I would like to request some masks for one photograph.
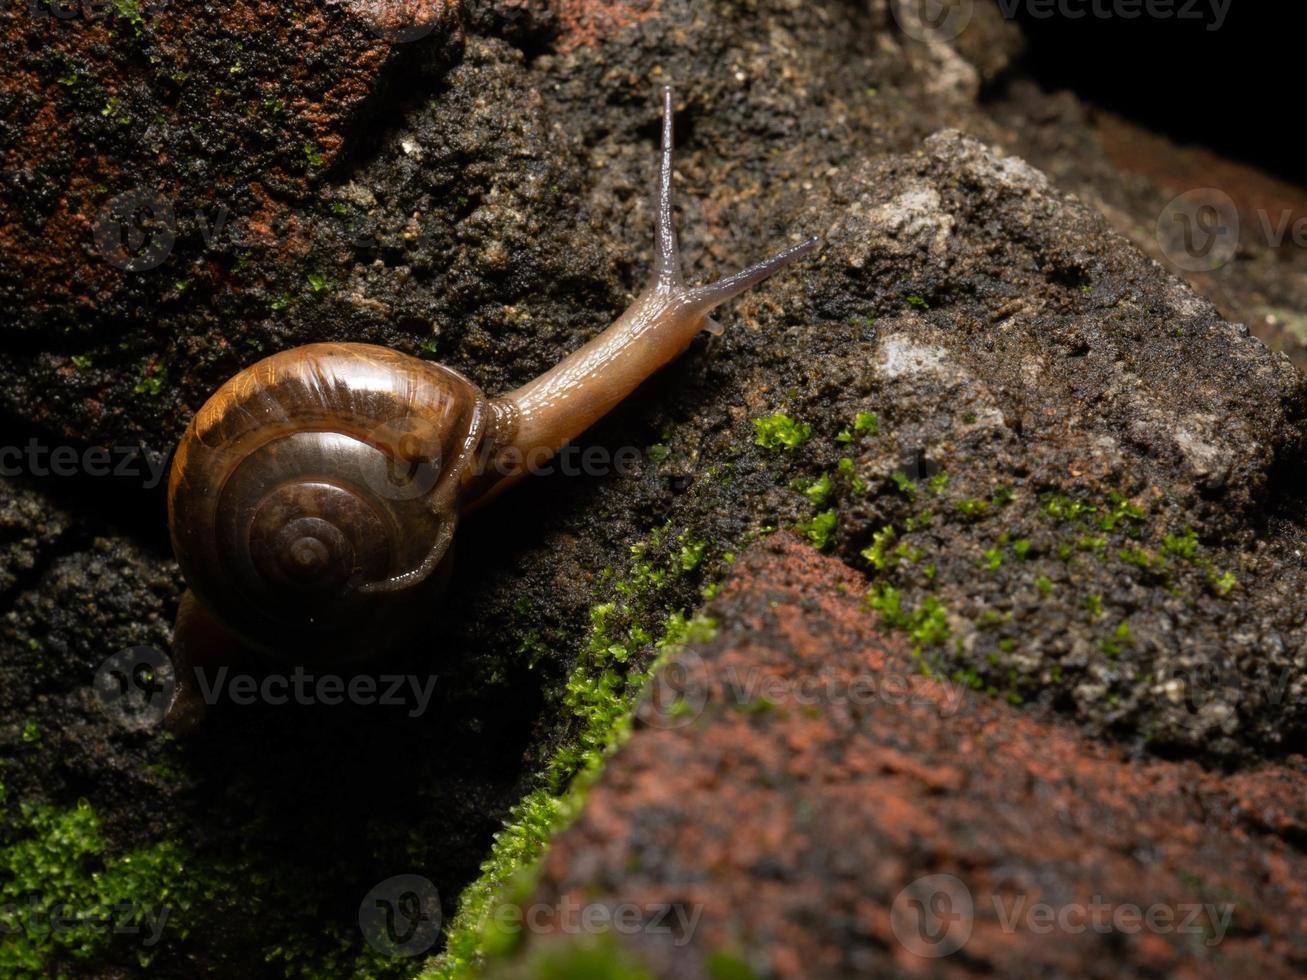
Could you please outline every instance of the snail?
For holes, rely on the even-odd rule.
[[[311,651],[314,661],[358,661],[396,642],[426,617],[450,574],[453,536],[460,516],[488,501],[601,418],[648,377],[684,352],[701,329],[720,332],[709,312],[815,248],[812,238],[708,286],[687,286],[682,277],[672,216],[672,93],[665,87],[655,221],[655,262],[651,280],[626,311],[595,338],[527,384],[493,399],[457,371],[381,347],[359,343],[316,343],[277,353],[247,368],[223,384],[195,415],[177,446],[166,493],[172,544],[188,588],[179,609],[173,647],[181,660],[195,662],[226,643],[285,657],[289,651]]]

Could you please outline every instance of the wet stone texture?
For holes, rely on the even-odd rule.
[[[596,716],[576,691],[620,691],[650,663],[673,612],[691,616],[748,541],[783,526],[860,574],[889,649],[909,651],[915,675],[974,689],[974,711],[1021,725],[1075,726],[1095,760],[1126,753],[1198,782],[1205,765],[1230,768],[1254,796],[1303,746],[1307,729],[1301,449],[1304,388],[1296,370],[1066,192],[1123,179],[1107,154],[1089,171],[1061,172],[1050,149],[1089,140],[1070,99],[1011,89],[1000,105],[980,98],[1013,77],[1020,37],[986,4],[956,43],[910,37],[884,3],[496,2],[165,5],[133,0],[56,16],[43,3],[8,5],[0,15],[0,318],[0,414],[5,444],[48,451],[5,456],[0,524],[0,668],[3,897],[34,891],[92,904],[115,882],[140,901],[168,890],[174,925],[148,954],[119,935],[44,938],[23,944],[23,968],[126,975],[413,973],[421,960],[382,959],[359,936],[358,903],[378,881],[417,869],[435,883],[448,918],[515,801],[577,769],[572,751]],[[724,337],[704,339],[579,442],[635,465],[533,479],[461,527],[451,594],[405,659],[375,668],[438,678],[427,709],[220,703],[190,739],[123,727],[91,691],[105,658],[137,644],[165,648],[182,585],[166,539],[162,491],[145,460],[165,460],[190,416],[223,380],[263,355],[314,340],[364,340],[451,365],[494,394],[535,376],[619,314],[649,272],[659,85],[677,83],[677,209],[688,276],[704,282],[809,233],[826,237],[821,253],[723,310]],[[88,464],[91,447],[133,450],[141,462],[110,478]],[[55,850],[49,881],[18,878],[29,846]],[[964,842],[982,830],[960,811],[948,835]],[[911,840],[896,838],[885,859],[908,866]],[[76,462],[52,471],[51,448],[68,447]],[[816,608],[798,629],[819,632],[827,612]],[[783,852],[783,839],[762,835],[749,846]]]
[[[908,644],[881,631],[859,601],[867,581],[783,533],[746,552],[709,610],[719,623],[715,640],[689,647],[668,668],[631,739],[613,758],[579,819],[557,839],[520,914],[539,927],[491,976],[529,975],[543,965],[599,957],[665,977],[774,976],[1297,976],[1307,965],[1303,837],[1307,824],[1307,772],[1301,757],[1232,774],[1209,773],[1193,762],[1131,760],[1061,722],[1050,724],[985,695],[919,676]],[[618,947],[604,950],[584,923],[602,922]],[[500,913],[507,932],[520,919]]]

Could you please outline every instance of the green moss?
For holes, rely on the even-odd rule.
[[[1181,535],[1167,535],[1163,537],[1162,548],[1164,552],[1184,560],[1193,560],[1197,555],[1199,546],[1197,533],[1192,529],[1188,529]]]
[[[837,476],[848,484],[850,490],[857,495],[865,492],[867,488],[866,482],[856,475],[855,465],[852,459],[848,457],[842,457],[837,463]]]
[[[889,567],[889,559],[887,552],[895,540],[896,533],[893,527],[887,525],[879,531],[874,533],[872,544],[862,550],[860,554],[865,559],[878,571],[882,571]]]
[[[310,142],[303,143],[303,151],[307,162],[310,167],[319,168],[323,166],[325,162],[325,158],[319,147]]]
[[[977,691],[983,689],[984,685],[984,681],[976,670],[970,667],[956,669],[952,675],[952,679],[956,682]]]
[[[927,596],[913,612],[910,627],[910,634],[918,649],[930,646],[943,645],[949,636],[946,611],[942,604],[934,596]]]
[[[927,310],[930,308],[928,303],[925,298],[919,295],[914,294],[906,296],[906,302],[911,306],[918,309]]]
[[[1142,524],[1145,519],[1145,513],[1143,509],[1133,504],[1121,495],[1114,492],[1110,495],[1108,507],[1101,509],[1097,521],[1099,528],[1104,531],[1114,531],[1120,524],[1137,525]]]
[[[801,447],[810,440],[812,433],[811,427],[805,423],[801,423],[782,413],[778,413],[770,416],[753,420],[756,432],[755,441],[757,445],[769,450],[793,450]]]
[[[1036,588],[1045,596],[1050,595],[1054,588],[1054,583],[1047,576],[1041,575],[1035,579]]]
[[[855,417],[854,430],[859,433],[874,435],[878,434],[880,427],[878,414],[873,412],[861,412]]]
[[[159,363],[151,363],[146,368],[134,387],[134,393],[153,397],[159,395],[163,389],[167,377],[166,370]]]
[[[749,964],[740,956],[736,953],[724,950],[718,950],[707,956],[706,965],[710,980],[757,980],[757,975]]]
[[[828,546],[837,525],[838,518],[836,509],[832,508],[817,514],[811,520],[797,524],[797,529],[819,550],[824,549]]]
[[[608,934],[577,939],[573,938],[545,942],[528,957],[522,967],[522,975],[530,980],[653,980],[653,974],[636,958],[635,954],[622,948],[614,937]]]
[[[991,508],[988,501],[979,499],[965,499],[956,502],[954,506],[959,515],[974,522],[989,514]]]
[[[1000,568],[1003,562],[1003,554],[1001,549],[996,547],[989,549],[984,552],[980,563],[983,568],[990,571],[994,571]]]
[[[324,274],[319,272],[308,273],[307,280],[310,288],[315,294],[327,292],[335,288],[336,284],[331,278]]]
[[[1208,575],[1208,584],[1215,593],[1220,596],[1226,596],[1238,585],[1237,579],[1230,571],[1218,572],[1211,570]]]
[[[91,357],[83,355],[73,355],[70,359],[74,367],[79,371],[89,370],[92,366],[92,361]]]
[[[1149,572],[1160,572],[1166,568],[1166,559],[1140,546],[1128,546],[1120,550],[1118,554],[1121,560],[1128,564]]]
[[[911,545],[906,542],[900,542],[895,549],[894,553],[897,558],[912,564],[917,564],[923,556],[922,550]]]
[[[679,563],[682,571],[693,571],[702,563],[708,546],[706,541],[689,539],[683,543],[679,553]]]
[[[664,617],[656,639],[634,620],[639,614],[649,612],[661,602],[661,592],[671,579],[699,568],[709,547],[684,533],[673,538],[665,526],[651,533],[648,540],[632,547],[629,578],[611,585],[615,597],[592,606],[585,649],[563,687],[562,703],[573,728],[543,769],[540,785],[512,809],[477,877],[460,897],[458,911],[449,928],[446,949],[422,976],[429,978],[459,978],[474,975],[487,957],[506,953],[514,947],[521,934],[504,931],[492,915],[502,902],[523,900],[533,887],[539,860],[553,835],[571,822],[608,757],[629,735],[634,710],[647,682],[680,647],[690,642],[706,642],[715,632],[715,621],[677,609]],[[652,646],[654,654],[643,668],[630,668]]]
[[[1041,509],[1046,516],[1060,522],[1074,522],[1097,511],[1095,507],[1054,492],[1041,495],[1040,500]]]
[[[917,514],[909,517],[905,523],[905,530],[909,533],[930,527],[934,519],[934,515],[932,511],[928,510],[923,510]]]
[[[113,0],[113,5],[117,14],[130,23],[139,31],[143,23],[143,12],[139,0]]]
[[[881,582],[874,586],[869,592],[867,598],[868,604],[879,613],[882,623],[887,627],[907,631],[914,642],[914,649],[920,654],[925,648],[942,645],[949,636],[946,610],[934,596],[928,596],[915,608],[905,609],[902,593],[890,584]]]
[[[812,483],[804,492],[814,506],[820,507],[825,504],[833,488],[832,480],[828,474],[824,474],[820,479]]]
[[[7,977],[51,973],[53,964],[73,961],[93,966],[113,943],[131,939],[138,965],[147,968],[163,935],[184,929],[202,896],[190,868],[190,856],[182,845],[170,840],[123,855],[109,855],[98,816],[88,802],[84,801],[69,809],[24,804],[0,856],[0,927],[7,935],[0,947],[0,974]]]

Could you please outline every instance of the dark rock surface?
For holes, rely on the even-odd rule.
[[[867,580],[784,533],[747,551],[709,608],[719,625],[715,640],[690,646],[667,669],[666,692],[684,696],[687,711],[653,713],[611,761],[578,820],[554,842],[536,890],[519,907],[538,927],[491,976],[515,976],[599,945],[592,922],[607,922],[608,960],[666,977],[1001,976],[1297,976],[1307,967],[1303,837],[1307,824],[1307,772],[1302,757],[1233,774],[1206,772],[1193,762],[1134,761],[1061,723],[1047,724],[992,698],[919,675],[907,643],[878,629],[859,601]]]
[[[1307,366],[1307,326],[1301,312],[1307,302],[1307,197],[1301,188],[1198,146],[1180,145],[1110,113],[1092,110],[1066,92],[1052,98],[1018,77],[989,104],[992,116],[1006,128],[1003,144],[1046,172],[1059,187],[1072,192],[1103,213],[1115,228],[1149,254],[1185,278],[1229,320],[1244,323],[1274,350],[1284,350],[1300,369]],[[1212,207],[1212,222],[1199,213],[1204,206]]]
[[[82,461],[67,478],[18,465],[0,512],[6,843],[40,834],[32,806],[65,813],[84,797],[95,809],[106,839],[78,874],[111,870],[124,855],[187,847],[174,936],[151,956],[157,974],[307,972],[409,969],[367,954],[354,923],[359,898],[386,876],[418,868],[439,886],[447,916],[511,807],[585,726],[567,695],[596,607],[620,599],[623,635],[652,639],[673,610],[693,611],[734,550],[766,526],[804,524],[811,540],[871,576],[883,618],[910,635],[919,669],[1026,704],[1029,717],[1072,719],[1118,745],[1246,767],[1300,752],[1307,729],[1302,497],[1297,476],[1304,391],[1297,372],[1029,166],[980,142],[1012,144],[1014,109],[990,115],[979,94],[1007,72],[1019,39],[987,5],[955,45],[912,39],[896,23],[886,3],[500,3],[240,3],[198,8],[122,1],[99,15],[49,19],[20,4],[0,14],[6,71],[0,98],[0,413],[14,445],[71,446]],[[526,380],[589,337],[623,308],[649,268],[658,84],[678,84],[677,202],[688,274],[705,281],[806,233],[827,236],[823,254],[733,304],[722,339],[706,339],[581,440],[585,447],[640,450],[634,468],[535,480],[461,529],[457,581],[408,668],[440,680],[429,712],[222,707],[190,741],[125,729],[97,705],[89,687],[104,657],[135,644],[165,646],[181,584],[167,547],[161,491],[145,467],[114,481],[90,473],[88,447],[143,447],[150,460],[167,454],[190,415],[222,380],[264,354],[313,340],[366,340],[450,364],[494,393]],[[1083,123],[1031,92],[1041,145],[1070,144]],[[142,968],[133,944],[107,939],[76,961],[129,974]],[[805,437],[791,450],[760,445],[755,420],[783,413]],[[648,642],[614,673],[618,689],[654,656]],[[109,206],[132,193],[155,212],[144,224]]]

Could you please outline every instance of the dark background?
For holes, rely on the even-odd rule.
[[[1307,128],[1307,35],[1303,4],[1278,0],[1231,0],[1222,26],[1214,31],[1211,0],[1199,0],[1194,6],[1201,19],[1097,18],[1068,19],[1056,10],[1049,18],[1031,16],[1031,0],[1021,0],[1016,18],[1028,38],[1024,67],[1047,89],[1070,88],[1090,102],[1113,111],[1182,142],[1202,144],[1229,157],[1250,162],[1300,184],[1305,180],[1303,128]],[[1091,0],[1063,0],[1073,9],[1091,10]],[[1177,11],[1190,0],[1175,0]],[[1100,0],[1110,10],[1115,0]]]

